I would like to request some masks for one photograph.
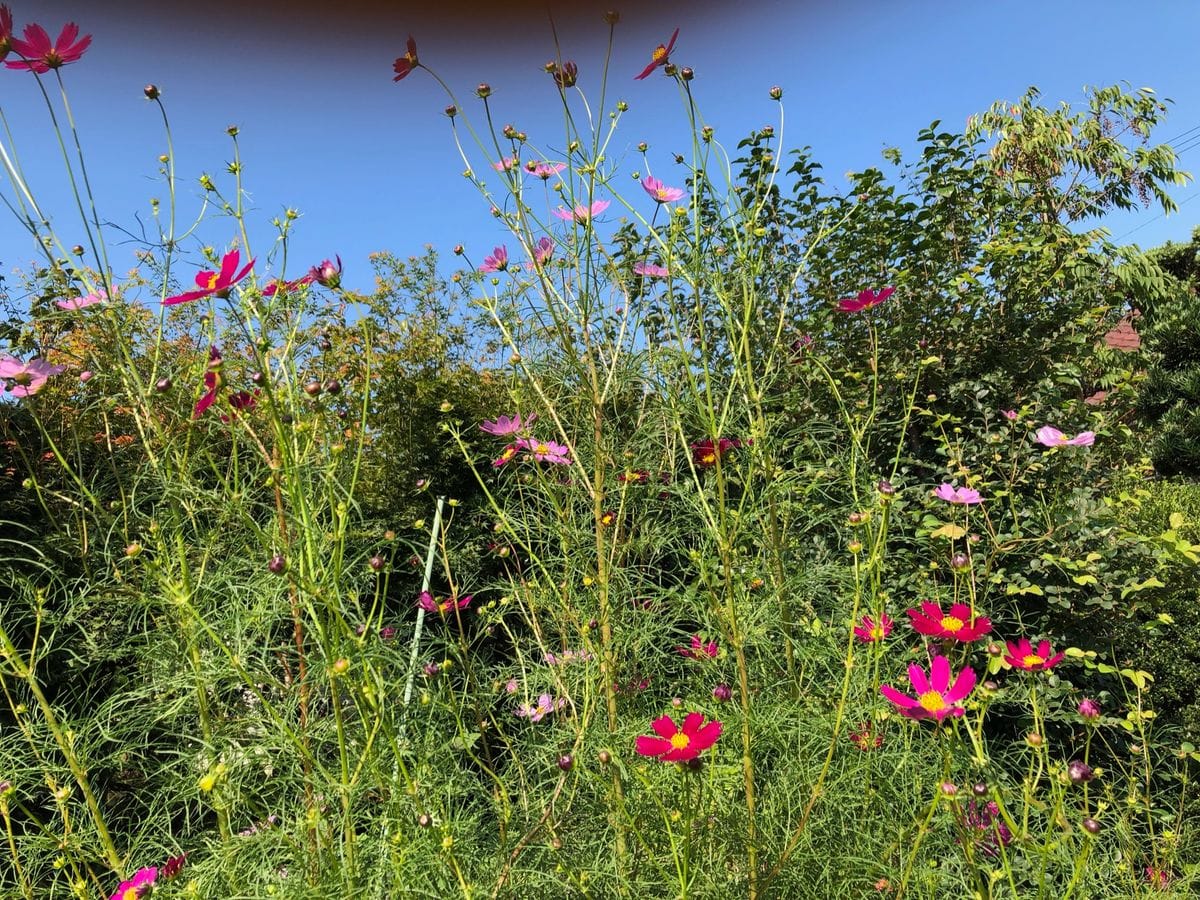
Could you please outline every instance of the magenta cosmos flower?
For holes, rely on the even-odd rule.
[[[659,278],[666,278],[669,274],[669,270],[665,267],[650,263],[642,262],[638,262],[633,265],[632,270],[634,274],[644,277]]]
[[[682,198],[685,192],[681,188],[669,187],[659,180],[651,176],[647,176],[641,180],[642,188],[658,203],[676,202]]]
[[[323,260],[320,264],[311,268],[307,277],[324,287],[335,289],[340,286],[340,282],[343,269],[343,265],[339,255],[335,254],[336,263],[328,259]]]
[[[884,612],[877,624],[871,615],[863,615],[860,625],[853,628],[854,635],[863,643],[879,643],[890,635],[894,626],[894,621]]]
[[[687,658],[697,660],[717,658],[719,651],[718,644],[715,640],[705,643],[699,634],[691,636],[690,647],[676,646],[676,651]]]
[[[94,292],[83,296],[66,298],[55,301],[56,305],[60,308],[66,310],[77,311],[108,300],[108,296],[104,289],[100,288]]]
[[[877,293],[867,289],[860,292],[856,298],[846,298],[839,300],[836,307],[837,311],[847,313],[855,313],[878,306],[887,300],[894,293],[895,287],[885,287]]]
[[[977,677],[971,668],[964,668],[954,679],[952,685],[950,664],[945,657],[938,655],[932,661],[929,677],[918,664],[908,666],[909,681],[917,696],[906,695],[889,685],[880,685],[880,693],[897,707],[904,716],[916,719],[934,719],[939,722],[948,716],[961,717],[964,711],[960,704],[973,691]]]
[[[1036,438],[1039,443],[1050,448],[1061,446],[1090,446],[1094,443],[1095,435],[1093,431],[1084,431],[1073,437],[1069,437],[1054,427],[1046,425],[1036,431]]]
[[[524,449],[532,456],[535,461],[556,464],[569,464],[569,457],[570,451],[568,447],[553,441],[542,441],[531,439],[521,439],[514,443],[517,449]]]
[[[221,381],[219,371],[223,360],[218,347],[214,345],[210,349],[210,361],[203,380],[205,392],[195,404],[193,418],[199,418],[216,400]]]
[[[9,383],[5,389],[15,397],[22,398],[31,396],[41,389],[49,377],[60,374],[66,370],[65,366],[51,364],[40,358],[34,358],[26,362],[4,355],[0,360],[0,379]]]
[[[955,487],[948,483],[943,483],[935,489],[934,494],[937,498],[949,503],[957,505],[972,505],[979,504],[982,499],[981,495],[978,491],[965,487]]]
[[[669,62],[669,56],[673,49],[680,29],[676,28],[670,39],[666,45],[661,44],[656,47],[652,53],[651,61],[640,74],[635,76],[635,80],[642,80],[648,77],[652,73],[654,69],[662,66],[666,66]]]
[[[523,420],[519,412],[514,416],[501,415],[494,421],[486,421],[480,424],[480,430],[492,435],[504,437],[519,433],[529,428],[538,418],[537,414],[531,414]]]
[[[604,212],[610,205],[610,201],[604,200],[598,200],[586,206],[581,203],[576,205],[572,211],[559,207],[551,211],[554,216],[564,221],[572,222],[585,223]]]
[[[138,870],[131,880],[121,882],[116,892],[110,896],[109,900],[139,900],[148,895],[157,878],[158,872],[157,867],[146,867]]]
[[[473,598],[473,595],[467,595],[459,599],[448,597],[442,600],[437,600],[427,591],[422,591],[418,598],[418,606],[427,612],[435,612],[444,615],[454,609],[462,609],[468,606]]]
[[[78,61],[91,43],[91,34],[78,40],[79,28],[75,23],[67,23],[55,42],[51,43],[48,33],[40,25],[32,24],[24,28],[24,41],[13,37],[8,41],[11,51],[25,58],[18,61],[8,60],[5,64],[10,69],[25,69],[41,75],[69,63]],[[8,30],[11,31],[11,15],[8,15]]]
[[[953,604],[948,612],[944,612],[939,604],[929,601],[923,601],[919,609],[911,607],[907,612],[914,630],[923,635],[967,643],[972,642],[991,632],[991,621],[986,617],[980,616],[972,617],[971,610],[968,605],[960,603]]]
[[[493,273],[503,271],[507,269],[509,264],[506,246],[501,245],[494,248],[492,255],[485,256],[483,263],[478,270],[483,273]]]
[[[410,33],[406,46],[406,53],[395,60],[393,68],[396,74],[393,80],[397,82],[405,78],[420,65],[414,38]]]
[[[1053,654],[1049,640],[1042,640],[1035,649],[1027,638],[1021,638],[1016,642],[1007,642],[1008,654],[1004,660],[1012,666],[1027,671],[1038,671],[1050,669],[1064,658],[1064,653]]]
[[[515,444],[509,444],[504,449],[499,457],[492,461],[493,468],[498,468],[502,467],[512,460],[517,454],[520,448]]]
[[[526,264],[528,268],[533,269],[540,268],[550,261],[553,255],[555,247],[553,240],[548,237],[541,237],[533,248],[533,260]]]
[[[162,301],[162,305],[176,305],[215,295],[223,299],[227,297],[232,286],[243,279],[250,271],[254,264],[253,259],[239,271],[240,253],[236,248],[223,256],[220,271],[211,271],[203,270],[197,274],[195,280],[200,289],[169,297]]]
[[[704,716],[698,712],[689,712],[679,727],[669,715],[663,715],[651,724],[656,736],[639,736],[636,740],[636,750],[640,755],[657,758],[664,762],[684,762],[695,758],[703,751],[713,746],[721,734],[722,724],[718,721],[704,722]]]
[[[293,280],[287,281],[274,280],[265,286],[262,291],[263,297],[270,297],[279,292],[288,293],[300,287],[311,284],[315,279],[311,271],[309,273],[299,278]]]

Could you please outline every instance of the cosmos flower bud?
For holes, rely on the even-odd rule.
[[[478,84],[475,92],[477,97],[481,99],[486,99],[491,95],[492,89],[490,85],[485,83]]]
[[[160,95],[160,91],[157,85],[151,83],[144,86],[144,95],[149,100],[154,100],[158,99]]]
[[[781,99],[783,94],[783,89],[777,85],[771,87],[769,90],[769,97],[773,100],[777,101]]]

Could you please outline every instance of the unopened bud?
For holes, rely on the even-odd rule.
[[[157,85],[151,83],[144,86],[144,95],[149,100],[155,100],[159,98],[160,94],[160,90]]]
[[[783,89],[777,85],[771,87],[769,90],[769,97],[773,100],[777,101],[781,99],[783,94]]]

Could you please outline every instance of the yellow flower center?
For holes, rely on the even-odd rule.
[[[441,613],[444,613],[450,610],[453,605],[453,600],[449,598],[438,604],[438,608]]]
[[[549,453],[549,448],[547,444],[543,443],[538,443],[535,447],[535,453],[539,454],[544,455]]]
[[[873,641],[879,641],[884,637],[883,630],[881,625],[875,625],[870,631],[870,635]]]
[[[660,188],[655,192],[657,199],[664,201],[668,200],[668,193],[666,188]]]
[[[689,736],[681,732],[674,734],[670,739],[670,742],[673,748],[677,750],[682,750],[688,747],[690,740]]]
[[[1042,657],[1035,654],[1031,654],[1023,657],[1023,662],[1027,667],[1031,667],[1043,664],[1046,660]]]
[[[965,623],[960,619],[954,616],[947,616],[941,619],[942,628],[952,633],[955,633],[963,628]]]
[[[702,457],[702,462],[709,464],[714,463],[716,458],[715,453],[711,452],[706,452]]]
[[[139,892],[137,887],[130,887],[121,893],[120,900],[139,900]]]
[[[920,695],[919,700],[919,705],[925,710],[930,713],[936,713],[946,708],[947,705],[943,697],[939,692],[930,690]]]
[[[219,272],[214,272],[210,274],[208,280],[207,289],[211,290],[217,287],[219,279]]]
[[[665,60],[668,55],[668,51],[664,45],[660,45],[653,51],[652,58],[655,63],[659,63]]]

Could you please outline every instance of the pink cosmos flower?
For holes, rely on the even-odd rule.
[[[863,615],[861,625],[853,627],[853,632],[858,639],[865,643],[876,643],[881,642],[891,634],[895,622],[884,612],[877,624],[871,615]]]
[[[839,300],[836,307],[837,311],[847,313],[855,313],[878,306],[888,299],[894,293],[895,287],[886,287],[876,293],[868,289],[861,291],[856,298],[846,298]]]
[[[676,202],[682,198],[685,192],[681,188],[669,187],[659,180],[651,176],[646,176],[641,182],[643,189],[658,203]]]
[[[228,297],[231,287],[242,279],[249,273],[255,262],[253,259],[238,272],[237,266],[240,260],[240,253],[236,248],[223,256],[221,268],[218,272],[203,270],[198,273],[195,280],[200,289],[169,297],[162,301],[162,305],[176,305],[215,295],[223,299]]]
[[[11,46],[13,24],[11,13],[7,5],[0,5],[0,60],[3,60],[9,53]]]
[[[722,724],[718,721],[704,722],[704,715],[698,712],[689,712],[679,727],[669,715],[663,715],[651,724],[656,736],[639,736],[636,740],[636,750],[640,755],[657,758],[664,762],[684,762],[698,757],[701,752],[713,746],[721,734]]]
[[[1013,667],[1028,671],[1038,671],[1050,669],[1063,659],[1065,654],[1061,652],[1053,655],[1049,640],[1042,640],[1035,649],[1027,638],[1022,637],[1016,642],[1006,642],[1008,653],[1004,660]]]
[[[82,296],[63,299],[55,301],[56,305],[61,309],[73,311],[77,311],[96,304],[101,303],[107,300],[108,296],[103,288],[98,288],[95,292]]]
[[[395,60],[393,68],[396,74],[393,80],[397,82],[405,78],[420,65],[415,42],[413,36],[409,35],[406,47],[406,53]]]
[[[315,281],[322,286],[334,289],[340,286],[340,280],[343,269],[343,265],[339,255],[335,255],[336,264],[328,259],[323,260],[320,264],[311,268],[307,277]]]
[[[518,157],[514,156],[503,157],[500,162],[492,163],[492,168],[501,172],[510,170],[519,167],[520,163]]]
[[[660,278],[665,278],[669,276],[669,270],[665,267],[658,265],[639,261],[634,264],[632,269],[634,274],[645,277]]]
[[[1003,410],[1002,413],[1006,420],[1011,421],[1015,421],[1018,417],[1018,413],[1014,410]]]
[[[1063,433],[1054,427],[1046,425],[1036,431],[1036,438],[1038,442],[1047,447],[1070,446],[1090,446],[1094,443],[1095,435],[1093,431],[1085,431],[1069,438]]]
[[[661,44],[656,47],[652,53],[651,61],[641,73],[635,76],[635,80],[643,80],[651,74],[656,67],[665,66],[669,63],[669,56],[675,44],[679,31],[677,27],[666,45]]]
[[[537,704],[528,704],[519,706],[515,713],[519,717],[525,717],[534,722],[539,722],[548,714],[562,709],[566,704],[566,698],[552,698],[550,694],[544,693],[538,697]]]
[[[483,273],[493,273],[503,271],[508,268],[508,256],[506,246],[501,245],[494,248],[492,255],[485,257],[483,263],[478,270]]]
[[[526,165],[526,169],[529,173],[545,180],[557,175],[565,169],[566,165],[562,163],[538,162],[530,160]]]
[[[44,385],[48,378],[66,371],[66,367],[61,365],[53,365],[40,358],[33,358],[27,362],[8,356],[2,356],[0,360],[0,379],[8,382],[6,390],[15,397],[22,398],[32,396]]]
[[[501,415],[494,421],[486,421],[480,424],[480,430],[492,435],[501,437],[513,435],[529,428],[538,418],[537,414],[531,414],[523,419],[519,412],[514,416]]]
[[[552,239],[548,237],[542,237],[538,241],[534,248],[532,262],[528,263],[527,267],[533,269],[542,267],[550,260],[553,255],[555,245]]]
[[[57,40],[52,44],[48,34],[41,25],[33,24],[24,27],[24,40],[11,38],[9,44],[12,51],[25,58],[18,61],[8,61],[4,64],[11,69],[25,69],[41,75],[69,63],[78,61],[91,43],[91,34],[76,41],[80,28],[74,23],[69,23],[63,27]],[[7,27],[11,30],[11,16]]]
[[[1101,714],[1101,708],[1098,702],[1090,698],[1083,698],[1078,705],[1078,712],[1081,717],[1090,722],[1098,720]]]
[[[981,495],[978,491],[965,487],[955,487],[948,483],[944,483],[934,490],[935,497],[952,504],[961,505],[974,505],[980,503],[982,499]]]
[[[923,601],[919,609],[911,608],[907,610],[912,626],[918,633],[928,636],[967,643],[972,642],[989,633],[992,627],[989,618],[981,616],[972,617],[970,606],[962,603],[954,603],[948,612],[944,612],[939,604],[929,601]]]
[[[699,634],[691,636],[691,647],[676,646],[676,651],[686,658],[697,660],[701,660],[705,658],[714,659],[718,657],[718,644],[715,640],[704,643]]]
[[[269,297],[273,296],[278,292],[288,293],[300,287],[311,284],[316,279],[311,271],[308,274],[296,279],[284,282],[277,279],[270,282],[263,288],[262,293],[264,297]]]
[[[929,677],[918,664],[908,666],[909,681],[917,696],[906,695],[889,685],[880,685],[880,693],[897,707],[903,716],[916,719],[934,719],[939,722],[948,716],[961,717],[964,711],[960,704],[972,691],[976,682],[976,675],[971,668],[964,668],[951,683],[951,669],[947,659],[939,654],[932,661]]]
[[[583,224],[604,212],[610,205],[610,201],[604,200],[593,201],[590,206],[585,206],[581,203],[576,205],[572,211],[559,207],[551,211],[554,216],[564,221],[573,221]]]
[[[121,882],[115,893],[110,896],[109,900],[139,900],[149,893],[157,878],[158,872],[157,866],[138,869],[131,880]]]
[[[553,441],[548,442],[531,439],[521,439],[514,443],[518,449],[524,449],[533,457],[535,461],[556,464],[569,464],[570,449],[566,446]]]
[[[459,599],[448,597],[442,600],[437,600],[427,591],[422,591],[418,598],[418,606],[427,612],[436,612],[444,616],[448,612],[454,609],[462,609],[468,606],[473,598],[473,595],[466,595]]]

